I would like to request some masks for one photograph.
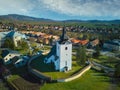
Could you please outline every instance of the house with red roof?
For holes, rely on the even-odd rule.
[[[75,38],[71,39],[72,44],[75,45],[84,45],[88,44],[89,40],[84,40],[74,39]]]

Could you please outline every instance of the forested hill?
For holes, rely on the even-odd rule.
[[[33,22],[31,21],[36,22],[73,22],[77,23],[82,22],[95,23],[114,23],[114,24],[118,23],[119,25],[120,21],[120,20],[108,20],[110,21],[106,20],[64,20],[62,21],[49,19],[43,18],[39,18],[28,16],[21,15],[15,14],[10,14],[6,15],[0,15],[0,21],[29,21]]]

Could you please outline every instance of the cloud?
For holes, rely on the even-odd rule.
[[[88,18],[93,17],[97,17],[99,20],[99,17],[102,17],[107,18],[105,17],[112,18],[120,18],[120,0],[0,0],[0,14],[20,14],[32,16],[40,16],[40,14],[46,14],[52,12],[52,13],[54,12],[60,15],[67,15],[69,17],[84,17]]]
[[[3,14],[15,14],[13,13],[20,14],[27,14],[31,11],[34,6],[30,1],[32,0],[0,0],[0,13]]]
[[[120,0],[39,0],[39,2],[43,3],[43,4],[45,8],[53,11],[56,12],[68,15],[77,16],[86,16],[91,17],[96,16],[100,17],[98,16],[110,16],[110,15],[115,17],[119,17],[120,15],[120,9],[119,9],[120,7],[119,2],[120,4]]]

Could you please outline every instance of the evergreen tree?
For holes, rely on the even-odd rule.
[[[39,48],[35,47],[32,52],[32,54],[34,54],[38,52],[39,50]]]
[[[77,60],[80,65],[84,65],[86,60],[86,53],[85,46],[80,46],[82,47],[79,47],[76,54],[76,58]]]
[[[6,38],[6,40],[4,42],[4,48],[9,48],[14,50],[15,48],[15,46],[13,40],[10,38]]]
[[[120,77],[120,63],[116,65],[115,68],[115,75],[116,77]]]
[[[95,49],[96,51],[97,52],[93,53],[93,55],[95,58],[99,57],[100,53],[100,48],[98,44]]]
[[[2,59],[2,50],[0,50],[0,59]]]
[[[29,48],[29,47],[26,41],[22,40],[21,39],[19,46],[23,49],[25,50]]]

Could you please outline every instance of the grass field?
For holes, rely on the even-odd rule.
[[[50,84],[46,83],[43,87],[42,86],[40,90],[120,90],[120,86],[119,88],[116,84],[115,88],[114,86],[111,82],[111,78],[107,76],[103,73],[92,70],[90,70],[84,74],[79,78],[70,82],[62,83],[48,83]],[[54,70],[54,65],[52,64],[45,64],[43,61],[45,57],[46,56],[42,56],[36,59],[37,60],[32,61],[31,66],[36,69],[44,73],[44,74],[49,76],[53,78],[51,79],[64,78],[71,76],[74,73],[80,69],[82,68],[74,61],[73,64],[72,69],[73,67],[73,72],[72,70],[69,72],[68,73],[58,72]],[[108,59],[108,57],[100,56],[102,57],[99,57],[100,60],[107,61]],[[101,62],[103,61],[99,61]]]
[[[103,73],[99,73],[93,70],[89,70],[91,71],[86,72],[83,76],[73,81],[64,83],[58,83],[46,84],[42,87],[41,88],[40,90],[113,90],[111,85],[110,80],[110,78],[106,76],[105,77]],[[115,87],[115,88],[114,90],[120,90],[120,87]]]
[[[45,64],[43,61],[45,56],[42,56],[36,59],[37,60],[32,61],[31,66],[36,69],[48,76],[50,76],[52,79],[65,78],[70,76],[76,72],[82,68],[74,61],[72,64],[72,70],[69,70],[71,71],[64,73],[66,72],[59,72],[54,70],[54,65],[52,64]]]
[[[8,90],[10,89],[6,86],[6,82],[5,84],[4,82],[0,80],[0,90]]]

